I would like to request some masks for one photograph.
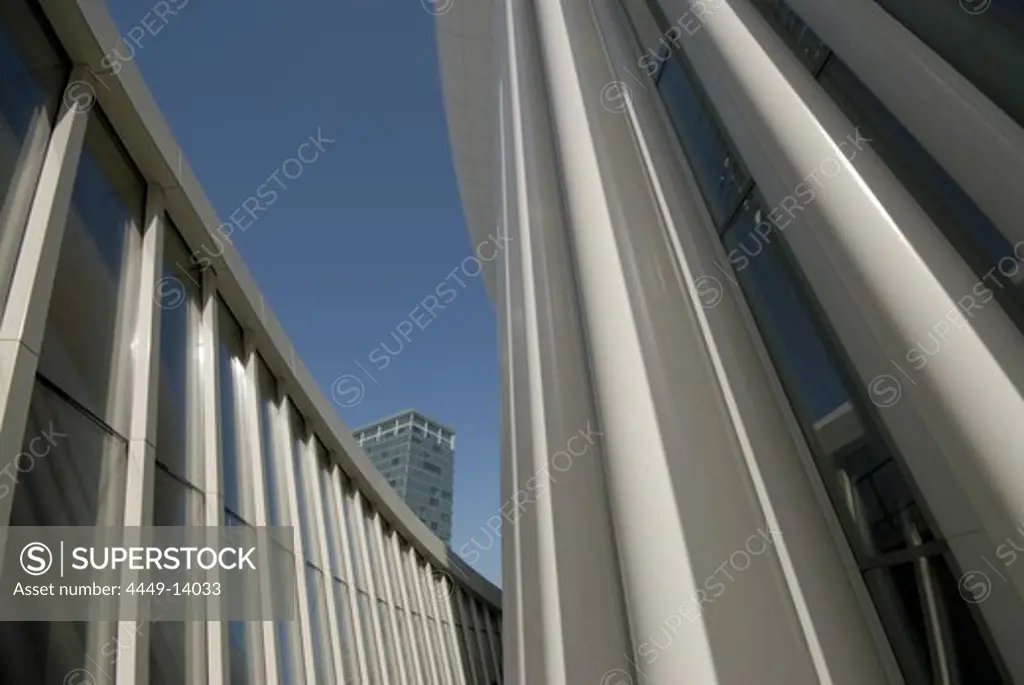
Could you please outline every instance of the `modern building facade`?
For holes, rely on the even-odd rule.
[[[1024,462],[1016,429],[1024,420],[1024,350],[1021,279],[1024,263],[1024,5],[1020,1],[774,0],[534,0],[456,3],[434,6],[449,125],[463,202],[474,240],[501,229],[511,247],[486,275],[500,321],[503,379],[502,500],[510,503],[503,534],[505,683],[722,684],[1024,683],[1024,560]]]
[[[454,430],[413,410],[408,410],[356,429],[354,435],[357,442],[386,480],[426,526],[448,545],[451,540],[454,474]]]
[[[19,616],[0,616],[0,682],[12,685],[192,685],[285,685],[337,683],[485,685],[501,681],[500,591],[450,555],[444,544],[386,485],[304,366],[240,259],[162,117],[104,6],[94,1],[6,0],[0,6],[0,522],[0,555],[5,555],[6,526],[278,525],[294,527],[295,620],[248,622],[95,621],[86,623],[19,622]],[[313,137],[298,153],[306,164],[316,149]],[[117,48],[123,59],[115,70],[107,52]]]

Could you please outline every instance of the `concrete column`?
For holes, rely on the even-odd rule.
[[[504,93],[508,131],[504,157],[509,256],[501,288],[509,299],[504,324],[511,377],[505,421],[511,428],[511,443],[503,453],[516,472],[513,487],[504,491],[503,512],[512,520],[518,542],[505,563],[505,578],[516,577],[516,605],[509,606],[511,626],[522,625],[519,648],[511,648],[506,681],[512,683],[550,683],[600,682],[609,672],[633,673],[628,661],[630,649],[603,464],[601,438],[591,392],[585,346],[561,194],[563,179],[559,173],[534,8],[528,1],[504,4],[507,36],[507,89]]]

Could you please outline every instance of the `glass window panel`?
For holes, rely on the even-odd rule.
[[[481,672],[486,675],[486,682],[490,683],[494,680],[493,667],[487,630],[482,611],[477,599],[473,597],[469,597],[469,608],[474,620],[477,638],[480,654]]]
[[[228,644],[227,654],[230,685],[247,685],[254,683],[251,644],[256,637],[254,633],[254,626],[260,624],[253,624],[243,621],[229,621],[227,630]]]
[[[397,630],[397,637],[399,653],[404,662],[405,667],[410,679],[414,679],[417,672],[416,663],[414,656],[412,642],[413,637],[409,631],[408,614],[403,608],[399,607],[394,608]]]
[[[317,683],[327,683],[334,680],[334,670],[329,631],[326,618],[327,613],[323,574],[313,566],[307,563],[306,568],[307,599],[309,604],[310,630]]]
[[[150,685],[188,685],[192,683],[205,681],[206,667],[205,624],[201,622],[155,621],[151,625],[149,648]],[[172,475],[160,465],[155,469],[153,526],[176,526],[203,525],[204,518],[203,503],[203,494]]]
[[[816,331],[814,321],[797,290],[790,282],[789,275],[778,254],[779,234],[772,229],[766,212],[758,200],[752,197],[744,201],[739,213],[723,237],[725,246],[752,309],[761,313],[766,337],[777,342],[780,353],[785,352],[782,364],[798,390],[795,394],[798,402],[817,422],[839,409],[848,398],[840,377],[833,367],[830,355]]]
[[[156,460],[177,477],[194,484],[201,483],[201,461],[194,457],[200,453],[200,413],[198,367],[199,311],[201,299],[199,271],[187,269],[189,249],[173,226],[168,225],[165,242],[163,272],[155,295],[161,318],[159,353],[160,357],[158,387],[158,420],[156,440]]]
[[[955,3],[920,0],[877,0],[879,4],[956,69],[1020,124],[1024,126],[1024,44],[1024,4],[1019,0],[978,1]]]
[[[379,614],[381,622],[381,632],[383,643],[383,647],[387,671],[392,682],[401,682],[401,675],[398,664],[399,654],[393,614],[390,606],[383,599],[377,600]]]
[[[131,354],[136,308],[144,185],[100,113],[94,108],[90,113],[85,143],[77,173],[55,277],[38,371],[122,435],[127,433],[132,359]]]
[[[913,499],[910,488],[873,421],[873,414],[863,410],[852,379],[847,375],[842,359],[830,343],[829,333],[819,322],[812,303],[794,276],[778,232],[767,230],[757,253],[736,274],[814,454],[824,482],[862,568],[871,569],[888,553],[915,547],[934,538]],[[927,647],[930,628],[921,614],[914,577],[870,569],[864,575],[908,682],[926,682],[921,673],[931,671]],[[730,252],[762,221],[765,211],[760,198],[753,193],[722,238]],[[972,622],[956,625],[956,631],[977,634],[977,626]],[[941,558],[934,558],[933,565],[943,565]]]
[[[318,474],[328,552],[332,569],[335,576],[343,579],[347,578],[341,553],[342,538],[336,502],[334,482],[332,476],[333,467],[330,463],[327,451],[319,439],[315,439],[314,444],[316,452],[318,468]]]
[[[0,312],[3,311],[30,206],[69,71],[68,62],[45,24],[33,2],[22,0],[8,0],[0,4],[0,89]]]
[[[10,526],[65,526],[118,525],[122,523],[127,450],[126,440],[100,424],[48,383],[39,379],[33,389],[22,450],[36,456],[29,464],[22,456],[15,465],[20,469],[18,484],[14,488]]]
[[[463,672],[465,679],[469,682],[475,682],[472,669],[473,667],[471,663],[472,658],[466,638],[466,634],[460,622],[461,620],[456,610],[456,623],[454,626],[456,655],[458,655],[458,663]]]
[[[366,541],[368,558],[377,597],[383,600],[385,591],[379,553],[379,544],[376,533],[376,515],[368,501],[364,499],[364,511],[366,515],[363,522]]]
[[[831,50],[826,46],[812,29],[782,0],[752,0],[752,4],[756,6],[792,50],[812,73],[817,73],[831,54]]]
[[[475,674],[476,680],[483,681],[483,674],[481,670],[481,660],[472,617],[468,611],[467,598],[461,589],[457,589],[453,599],[455,607],[459,617],[457,620],[461,622],[461,632],[466,651],[467,660],[469,664],[470,671]]]
[[[203,494],[158,465],[155,470],[154,485],[153,526],[187,526],[204,525]]]
[[[197,621],[190,622],[174,621],[156,621],[149,624],[149,685],[191,685],[195,683],[206,682],[206,639],[205,624]]]
[[[502,639],[501,634],[502,619],[501,615],[496,612],[492,612],[492,629],[494,633],[494,644],[497,662],[499,669],[503,667]]]
[[[277,413],[277,393],[276,382],[265,362],[257,354],[257,375],[259,387],[259,415],[261,450],[263,464],[267,506],[268,526],[287,526],[289,519],[283,497],[283,482],[280,472],[281,459],[277,447],[275,424]]]
[[[295,486],[300,530],[304,556],[315,563],[319,563],[318,547],[316,538],[313,533],[313,529],[306,487],[306,477],[307,472],[305,454],[305,422],[301,415],[292,403],[288,401],[290,428],[292,444],[291,450],[293,474]]]
[[[334,580],[336,611],[340,644],[341,657],[345,680],[345,685],[351,685],[357,683],[359,678],[357,649],[351,613],[349,590],[347,585],[336,577]]]
[[[344,509],[344,522],[347,528],[348,550],[351,559],[354,586],[359,589],[368,589],[366,583],[362,550],[360,543],[360,527],[364,524],[360,519],[359,512],[355,504],[355,497],[361,497],[348,480],[344,479],[343,493]]]
[[[685,154],[691,166],[709,211],[716,226],[720,226],[729,219],[750,184],[750,177],[739,158],[735,155],[699,91],[694,87],[690,77],[676,58],[665,64],[657,85],[681,142]]]
[[[397,535],[390,527],[385,524],[383,539],[384,539],[382,553],[384,566],[387,573],[391,589],[392,600],[396,606],[404,606],[404,602],[401,595],[401,589],[399,572],[399,568],[395,558],[394,541],[393,536]]]
[[[374,633],[373,622],[368,595],[360,591],[357,595],[357,604],[364,647],[367,658],[367,667],[369,675],[369,680],[372,685],[378,685],[382,682],[381,673],[381,667],[377,651],[376,637]]]
[[[303,653],[299,623],[295,621],[275,621],[274,626],[278,668],[278,678],[280,685],[301,685],[304,681]]]
[[[21,450],[35,457],[29,463],[24,456],[17,459],[18,484],[14,487],[10,526],[68,526],[119,525],[123,520],[123,506],[127,457],[127,443],[87,414],[44,381],[38,379],[33,391]],[[89,639],[100,645],[110,639],[109,625],[75,622],[56,623],[0,621],[0,683],[37,683],[60,682],[72,669],[112,669],[110,662],[99,665],[87,661],[85,647]],[[8,548],[6,555],[17,554]]]
[[[218,367],[220,440],[221,456],[221,483],[226,509],[246,521],[252,520],[247,498],[246,475],[242,462],[241,422],[242,392],[245,374],[243,361],[242,332],[223,300],[219,300],[219,333],[220,337]]]

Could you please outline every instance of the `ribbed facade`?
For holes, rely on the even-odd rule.
[[[506,683],[715,684],[1024,683],[1024,560],[1024,464],[1017,427],[1024,421],[1024,269],[1024,89],[1024,6],[1018,1],[941,3],[885,0],[524,0],[454,6],[436,22],[460,187],[475,236],[502,226],[512,247],[491,277],[500,320],[503,377],[502,500],[517,505],[503,537]]]
[[[386,485],[298,357],[228,238],[250,224],[221,223],[194,177],[105,9],[96,2],[5,0],[0,9],[0,554],[9,559],[19,552],[6,548],[6,526],[290,526],[294,529],[295,617],[292,621],[231,622],[112,621],[45,623],[0,616],[0,683],[12,685],[287,685],[336,683],[486,685],[501,682],[500,591],[455,557]],[[304,134],[295,155],[282,162],[279,180],[292,179],[329,150],[330,136],[319,129]],[[119,48],[116,66],[106,49]]]

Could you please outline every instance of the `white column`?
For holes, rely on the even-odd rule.
[[[142,237],[141,262],[136,308],[136,326],[133,337],[134,355],[126,480],[124,527],[152,526],[153,512],[157,406],[159,386],[161,308],[158,304],[156,290],[162,274],[165,239],[164,203],[163,192],[158,186],[148,185]],[[149,667],[150,630],[138,628],[138,621],[118,621],[117,642],[116,681],[124,685],[144,685],[149,682]],[[138,606],[148,599],[134,594],[121,598],[122,606]],[[137,574],[129,571],[123,576],[122,585],[137,581]],[[123,541],[128,546],[143,544],[142,540],[136,537]],[[191,306],[183,292],[183,300],[180,306]]]
[[[276,471],[282,479],[289,519],[294,527],[296,587],[298,631],[294,633],[301,641],[301,656],[304,676],[308,685],[316,685],[316,672],[312,644],[313,638],[310,622],[310,607],[307,588],[305,558],[313,551],[305,549],[301,528],[302,524],[298,493],[304,486],[303,475],[294,465],[301,469],[306,460],[304,454],[295,459],[292,454],[296,441],[304,452],[307,448],[307,435],[294,435],[290,403],[283,389],[279,387],[280,402],[277,414],[277,423],[285,446],[277,465],[281,467]]]
[[[503,445],[505,458],[512,460],[516,476],[501,512],[514,527],[517,538],[505,577],[516,576],[518,606],[509,607],[527,623],[519,637],[522,652],[518,677],[527,683],[599,682],[610,672],[631,673],[627,628],[614,537],[608,508],[602,445],[593,402],[569,240],[565,228],[558,163],[533,5],[527,1],[504,4],[506,38],[508,139],[505,149],[506,229],[510,241],[502,291],[510,298],[504,326],[510,335],[507,352],[513,359],[505,420],[511,427],[513,445]]]
[[[1024,194],[1019,192],[1019,179],[1024,177],[1024,130],[974,86],[873,0],[786,0],[789,4],[856,74],[992,220],[1012,244],[1024,240]],[[956,20],[968,22],[975,18],[953,3],[945,11],[956,16]],[[872,36],[871,41],[863,41],[862,36]]]
[[[202,302],[199,376],[207,381],[200,384],[201,420],[202,424],[203,482],[206,526],[219,528],[224,525],[224,502],[221,475],[220,432],[222,428],[220,421],[218,360],[219,354],[218,302],[215,277],[211,268],[202,271]],[[226,621],[210,621],[207,625],[207,652],[208,662],[207,675],[210,685],[223,685],[229,682],[229,660]]]

